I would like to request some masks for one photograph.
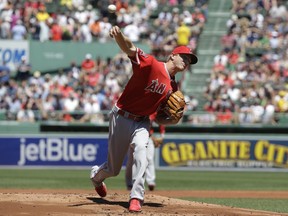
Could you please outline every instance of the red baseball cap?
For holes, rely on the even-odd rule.
[[[191,59],[191,64],[195,64],[199,61],[198,60],[197,56],[192,53],[191,49],[186,46],[179,46],[175,48],[172,52],[172,54],[182,54],[189,55]]]

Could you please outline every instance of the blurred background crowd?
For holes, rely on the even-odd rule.
[[[287,59],[288,33],[288,16],[286,0],[232,0],[231,17],[226,21],[227,32],[221,39],[221,49],[214,59],[209,78],[206,83],[204,96],[206,103],[201,106],[194,95],[186,95],[187,104],[187,114],[181,123],[194,124],[214,123],[229,124],[276,124],[279,120],[275,114],[288,112],[288,93],[287,89],[288,63]],[[149,44],[152,53],[160,60],[166,58],[174,47],[178,45],[188,45],[197,55],[197,45],[204,27],[208,21],[208,0],[112,0],[108,1],[86,0],[62,0],[58,2],[47,0],[0,0],[0,40],[10,39],[15,40],[38,40],[42,42],[48,41],[74,41],[86,43],[98,42],[103,43],[109,41],[109,29],[114,25],[120,26],[125,34],[135,43],[140,42]],[[59,69],[58,73],[54,74],[31,71],[31,66],[25,57],[22,58],[15,75],[11,77],[11,69],[2,61],[0,68],[0,110],[5,110],[7,120],[28,121],[40,121],[51,120],[73,122],[83,122],[102,123],[107,121],[107,115],[117,99],[131,74],[130,62],[121,52],[113,58],[104,59],[87,53],[83,58],[81,65],[77,65],[71,58],[71,65],[66,69]],[[110,4],[115,4],[117,8],[116,13],[109,13],[106,8]],[[189,115],[193,112],[205,112],[205,115]],[[180,88],[185,79],[184,75],[179,81]],[[188,72],[193,73],[193,68],[189,68]]]
[[[221,39],[222,50],[215,56],[212,70],[205,94],[208,102],[203,109],[209,112],[215,112],[220,111],[215,120],[225,123],[229,123],[233,122],[240,123],[276,123],[280,120],[274,114],[287,112],[288,106],[287,81],[288,63],[287,59],[288,55],[288,17],[286,1],[276,0],[254,0],[250,1],[246,0],[233,0],[233,6],[231,9],[231,17],[227,22],[227,33]]]

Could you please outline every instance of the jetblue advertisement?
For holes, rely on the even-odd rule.
[[[52,136],[54,137],[36,137],[22,136],[24,137],[10,138],[0,138],[0,165],[9,166],[9,165],[18,166],[89,166],[97,164],[101,164],[107,160],[107,138],[97,138],[93,137],[87,138],[63,137]]]

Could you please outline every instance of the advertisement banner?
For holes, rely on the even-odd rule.
[[[288,170],[288,138],[284,137],[262,136],[263,137],[251,136],[240,136],[236,137],[226,136],[196,136],[182,136],[166,135],[163,143],[160,148],[156,150],[156,167],[166,169],[210,169],[232,169],[236,170],[255,169],[266,170],[270,169],[283,170]],[[14,137],[10,136],[0,136],[0,166],[48,166],[68,166],[66,167],[78,166],[82,167],[95,165],[99,165],[106,161],[108,148],[108,134],[91,136],[91,135],[51,135],[21,135]],[[126,161],[122,164],[125,165]]]
[[[7,66],[9,67],[11,71],[15,71],[17,68],[20,62],[22,57],[26,57],[28,63],[29,61],[29,45],[28,41],[24,41],[6,40],[0,40],[0,60],[2,65],[5,61]]]
[[[288,169],[288,143],[287,139],[283,140],[273,139],[229,139],[225,138],[217,139],[209,139],[209,135],[207,139],[166,139],[160,149],[159,164],[160,167],[167,167],[171,166],[193,168],[262,168],[271,168]]]
[[[107,160],[107,137],[93,137],[83,138],[56,136],[41,137],[41,136],[35,137],[21,136],[16,138],[0,137],[0,165],[3,166],[89,166],[97,164],[101,164]]]

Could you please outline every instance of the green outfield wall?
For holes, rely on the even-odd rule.
[[[75,61],[77,65],[80,65],[85,58],[85,54],[90,53],[94,59],[100,57],[105,60],[108,56],[112,58],[121,51],[116,43],[112,40],[105,43],[100,43],[96,42],[88,43],[69,41],[57,42],[45,41],[47,42],[33,41],[28,40],[24,41],[4,40],[0,40],[0,62],[6,62],[7,66],[9,66],[12,72],[13,76],[21,60],[22,57],[26,57],[27,61],[31,64],[32,68],[32,72],[38,70],[41,72],[45,72],[56,71],[60,68],[65,68],[69,67],[71,62]],[[150,53],[150,48],[148,44],[140,43],[135,43],[136,46],[140,48],[145,52]]]
[[[68,41],[66,42],[51,42],[49,41],[42,43],[38,41],[30,41],[30,58],[33,71],[38,70],[42,72],[54,70],[61,68],[69,67],[71,61],[75,61],[79,66],[84,59],[86,54],[89,53],[91,54],[93,59],[100,57],[103,59],[105,59],[109,57],[113,57],[120,52],[120,48],[118,46],[114,41],[110,41],[104,44],[96,42],[91,43],[75,42]],[[150,52],[149,46],[145,44],[136,44],[146,52]]]

